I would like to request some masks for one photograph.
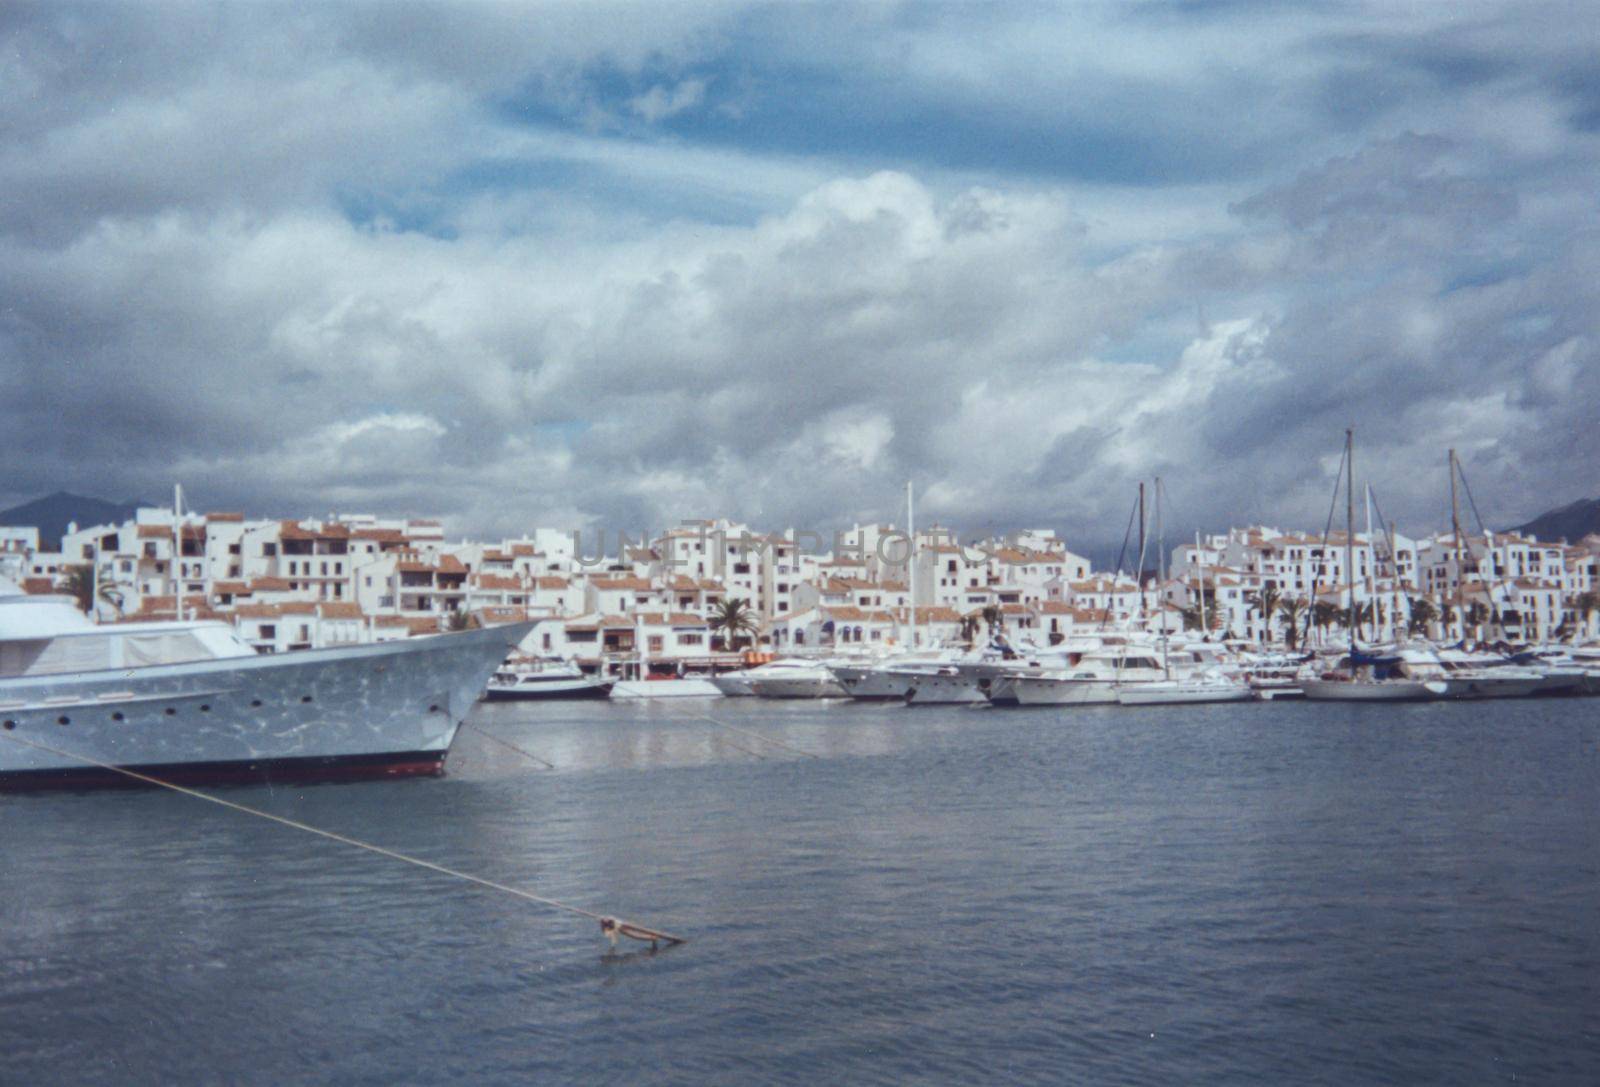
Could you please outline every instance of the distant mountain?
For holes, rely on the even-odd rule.
[[[1562,539],[1574,542],[1591,533],[1600,533],[1600,498],[1588,500],[1580,500],[1563,507],[1543,513],[1525,524],[1517,527],[1516,531],[1533,535],[1542,541],[1554,541]]]
[[[42,546],[46,550],[56,550],[69,523],[75,522],[81,528],[99,524],[120,523],[132,518],[137,507],[146,504],[135,502],[115,503],[99,499],[72,494],[62,491],[0,512],[0,525],[38,527]]]

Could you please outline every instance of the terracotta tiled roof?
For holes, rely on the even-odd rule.
[[[568,588],[570,583],[567,578],[556,576],[540,576],[535,579],[535,584],[538,589],[558,590]]]
[[[475,612],[482,624],[488,626],[524,621],[528,618],[526,608],[504,606],[489,606],[479,609]]]
[[[489,590],[520,590],[524,587],[520,579],[515,577],[485,573],[480,573],[475,576],[474,581],[478,588]]]
[[[646,578],[622,576],[624,577],[592,578],[589,583],[599,591],[650,591],[652,587],[650,580]]]
[[[318,605],[318,613],[322,618],[333,619],[364,619],[365,615],[358,603],[351,602],[323,602]]]
[[[212,512],[204,514],[204,518],[207,522],[222,523],[241,523],[244,518],[243,514],[239,512]]]
[[[142,539],[171,539],[173,532],[172,526],[148,524],[139,524],[137,528],[137,538]]]

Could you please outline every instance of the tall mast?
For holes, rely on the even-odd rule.
[[[1164,525],[1162,503],[1162,486],[1160,477],[1155,477],[1154,487],[1155,512],[1157,532],[1157,604],[1161,612],[1161,632],[1162,658],[1164,678],[1170,679],[1167,621],[1167,611],[1165,597],[1165,566]]]
[[[1349,631],[1351,652],[1354,653],[1356,646],[1355,611],[1355,579],[1353,557],[1354,553],[1353,542],[1354,511],[1353,498],[1353,429],[1347,429],[1346,466],[1347,516],[1346,571],[1348,590],[1347,625]]]
[[[1201,548],[1201,533],[1196,529],[1195,539],[1196,557],[1199,569],[1199,603],[1202,637],[1207,638],[1209,631],[1206,620],[1205,563],[1203,550]]]
[[[916,622],[915,577],[916,538],[914,524],[914,500],[913,481],[908,481],[906,487],[907,516],[908,526],[907,578],[909,606],[910,636],[910,644],[914,649],[918,643]]]
[[[1450,479],[1452,532],[1455,545],[1457,568],[1456,591],[1456,611],[1461,624],[1461,637],[1466,638],[1466,617],[1464,613],[1465,579],[1465,563],[1457,487],[1457,460],[1454,448],[1448,450],[1448,467]]]
[[[181,485],[174,483],[173,519],[173,551],[172,568],[174,576],[175,598],[175,614],[178,621],[183,621],[183,589],[181,573],[182,555]]]
[[[1140,613],[1142,621],[1146,613],[1146,601],[1143,575],[1144,571],[1143,564],[1145,559],[1146,529],[1145,484],[1142,480],[1138,486],[1139,548],[1136,578],[1139,586]]]
[[[1367,556],[1369,560],[1366,581],[1369,600],[1373,609],[1374,633],[1375,642],[1379,637],[1379,629],[1376,586],[1378,549],[1373,531],[1373,503],[1371,486],[1368,482],[1364,487]]]

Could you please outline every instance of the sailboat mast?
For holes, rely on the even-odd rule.
[[[1353,428],[1347,430],[1346,465],[1347,516],[1346,549],[1346,575],[1348,587],[1347,626],[1349,632],[1352,655],[1356,649],[1355,608],[1355,578],[1353,558],[1354,553],[1353,542],[1354,515],[1353,492]]]
[[[1165,558],[1162,486],[1160,477],[1155,477],[1154,492],[1158,555],[1157,556],[1157,605],[1161,611],[1161,636],[1163,673],[1165,679],[1170,679],[1167,620],[1167,611],[1165,597]]]
[[[1202,638],[1206,637],[1210,631],[1206,619],[1206,597],[1204,553],[1202,549],[1200,531],[1196,530],[1195,539],[1196,555],[1199,573],[1199,611],[1201,623]]]
[[[178,621],[184,620],[183,609],[182,559],[182,504],[181,485],[174,483],[173,517],[173,550],[172,567],[174,579],[175,615]]]
[[[1146,601],[1144,581],[1144,567],[1146,540],[1146,524],[1145,485],[1142,480],[1138,486],[1139,551],[1136,576],[1139,586],[1140,613],[1142,622],[1146,614]]]
[[[914,649],[918,643],[916,620],[915,577],[916,538],[914,524],[914,498],[913,481],[908,481],[906,487],[907,514],[908,528],[907,577],[910,635],[909,643]]]
[[[1465,581],[1465,563],[1457,487],[1457,461],[1455,449],[1448,450],[1448,466],[1450,481],[1452,534],[1454,539],[1457,567],[1455,603],[1458,618],[1460,622],[1462,639],[1466,637],[1466,617],[1464,613]]]

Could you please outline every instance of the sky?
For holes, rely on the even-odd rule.
[[[1415,536],[1448,524],[1447,449],[1456,447],[1484,520],[1501,527],[1600,490],[1600,20],[1583,4],[681,3],[4,4],[0,19],[0,508],[53,491],[160,501],[178,481],[197,507],[279,517],[361,512],[442,518],[451,534],[495,537],[539,526],[636,532],[703,515],[815,530],[902,517],[905,482],[917,485],[918,517],[975,536],[1045,526],[1089,547],[1121,540],[1138,481],[1161,477],[1173,531],[1256,523],[1320,530],[1326,521],[1346,427],[1355,428],[1355,483],[1372,485],[1381,514]]]

